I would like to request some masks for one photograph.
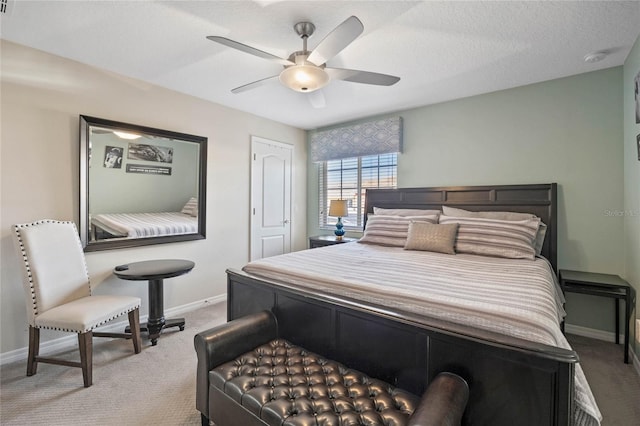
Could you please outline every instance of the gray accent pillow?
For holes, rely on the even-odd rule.
[[[358,241],[361,243],[368,243],[389,246],[404,247],[407,239],[409,224],[413,221],[429,222],[435,224],[438,222],[438,215],[410,216],[376,215],[369,215],[363,237]]]
[[[485,211],[475,212],[447,206],[442,206],[443,214],[448,216],[463,217],[473,217],[504,220],[513,221],[518,221],[527,219],[538,218],[534,214],[515,212],[493,211]],[[547,229],[547,225],[541,221],[539,226],[535,241],[535,251],[536,255],[540,255],[542,250]]]
[[[535,240],[540,222],[538,217],[518,221],[467,217],[456,217],[440,215],[440,224],[459,223],[455,249],[457,253],[463,253],[519,259],[535,259]]]
[[[444,224],[434,224],[426,222],[418,222],[414,221],[409,224],[407,240],[404,249],[409,250],[418,250],[436,252],[448,254],[455,254],[455,244],[458,227],[458,223]]]

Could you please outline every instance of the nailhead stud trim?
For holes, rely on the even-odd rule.
[[[34,222],[14,225],[14,232],[16,233],[17,239],[24,264],[30,288],[31,306],[34,316],[34,321],[38,314],[39,314],[36,299],[32,273],[22,237],[21,230],[30,227],[46,224],[62,224],[71,225],[78,235],[75,223],[71,221],[62,221],[49,219],[45,219]],[[85,332],[91,330],[112,320],[139,308],[139,305],[134,308],[122,312],[110,318],[96,324],[84,330],[67,329],[55,327],[31,325],[37,328],[69,332]],[[90,278],[86,261],[83,260],[84,267],[89,287],[89,294],[91,297],[92,291]],[[82,250],[80,238],[78,236],[77,243]]]

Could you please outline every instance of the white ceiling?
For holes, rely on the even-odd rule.
[[[213,1],[10,1],[9,13],[1,17],[0,35],[4,39],[304,129],[310,129],[368,116],[411,108],[621,65],[627,56],[640,31],[640,2],[636,1],[334,1],[285,1],[279,0]],[[312,50],[329,32],[352,14],[364,23],[364,33],[327,64],[332,67],[358,69],[400,76],[402,81],[391,87],[372,86],[335,80],[323,89],[327,107],[314,108],[304,94],[295,92],[277,83],[232,95],[231,89],[256,80],[279,74],[282,66],[209,41],[205,36],[220,35],[282,57],[302,48],[302,42],[293,29],[295,22],[310,21],[316,25],[316,32],[308,41]],[[602,49],[610,54],[598,63],[585,63],[585,54]]]

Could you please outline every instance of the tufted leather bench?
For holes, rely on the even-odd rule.
[[[324,426],[378,425],[401,426],[453,425],[459,424],[468,396],[468,385],[458,376],[443,372],[432,382],[422,398],[378,380],[277,337],[277,325],[273,316],[269,311],[238,319],[196,335],[194,340],[198,361],[196,406],[202,414],[203,426],[211,420],[218,426],[284,425],[291,426],[319,425]]]

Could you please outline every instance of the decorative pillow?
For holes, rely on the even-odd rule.
[[[497,211],[472,211],[446,206],[442,206],[444,215],[458,217],[469,217],[493,219],[512,221],[517,221],[538,217],[533,214],[528,213]]]
[[[538,230],[534,244],[535,248],[536,255],[540,255],[542,251],[547,230],[547,226],[544,222],[540,221],[539,227]]]
[[[407,216],[414,216],[435,215],[439,215],[443,213],[439,210],[433,210],[411,209],[390,209],[377,207],[373,207],[374,214],[379,215],[384,215]]]
[[[363,237],[358,242],[390,246],[404,247],[407,239],[409,225],[412,221],[421,222],[428,222],[436,224],[438,220],[438,215],[410,216],[376,215],[369,215]]]
[[[446,206],[442,206],[444,215],[459,217],[472,217],[503,220],[514,221],[537,218],[534,214],[515,212],[493,211],[487,211],[475,212],[457,208]],[[542,222],[540,222],[535,242],[535,249],[536,255],[540,255],[544,242],[547,229],[547,225]]]
[[[181,213],[193,216],[197,216],[198,210],[198,205],[197,198],[193,197],[191,197],[187,203],[184,206],[181,211]]]
[[[457,253],[464,253],[510,258],[535,259],[535,240],[541,220],[537,217],[518,221],[480,218],[456,217],[440,215],[440,224],[459,223],[455,249]]]
[[[445,224],[434,224],[427,222],[417,222],[413,221],[409,224],[408,231],[408,235],[404,249],[409,250],[419,250],[436,252],[450,254],[455,254],[454,246],[455,246],[457,230],[459,225],[457,223]]]

